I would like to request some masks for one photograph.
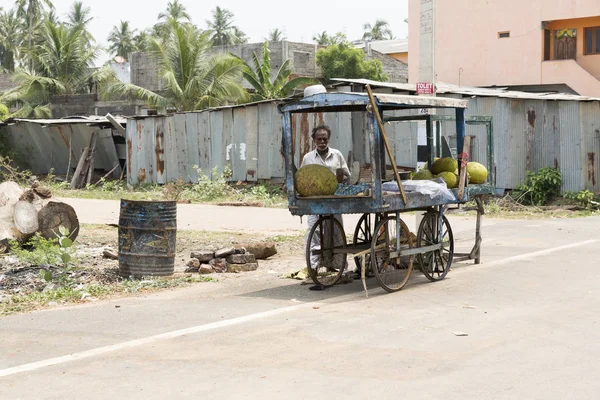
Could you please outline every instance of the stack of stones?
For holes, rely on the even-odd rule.
[[[254,255],[246,252],[246,248],[232,248],[225,248],[215,251],[197,251],[191,253],[191,260],[188,262],[186,272],[197,272],[201,274],[224,273],[236,273],[254,271],[258,269],[258,264]]]

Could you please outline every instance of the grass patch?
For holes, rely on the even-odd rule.
[[[189,286],[199,283],[216,282],[216,278],[200,275],[185,275],[166,278],[147,278],[140,280],[124,280],[114,283],[105,285],[99,284],[80,285],[76,287],[65,286],[43,291],[34,291],[24,294],[4,295],[3,300],[0,304],[0,316],[6,316],[18,313],[33,311],[57,305],[79,304],[88,302],[92,299],[105,299],[117,296],[121,297]]]

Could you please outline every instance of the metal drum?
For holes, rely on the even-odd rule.
[[[176,236],[177,226],[176,217],[178,204],[174,201],[141,201],[121,200],[119,224],[119,274],[124,277],[169,276],[173,274],[176,248]]]

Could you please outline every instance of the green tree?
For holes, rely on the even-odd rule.
[[[266,40],[272,42],[280,42],[287,39],[286,38],[282,31],[277,28],[276,28],[269,31],[268,36]]]
[[[289,67],[290,63],[289,59],[285,61],[271,80],[272,67],[271,69],[270,51],[268,45],[268,40],[263,43],[262,56],[262,62],[254,52],[253,59],[254,68],[240,58],[239,60],[244,64],[243,76],[253,87],[255,92],[251,96],[251,101],[258,101],[268,99],[277,99],[284,98],[290,95],[296,87],[303,85],[318,83],[314,78],[301,77],[290,80],[291,71]]]
[[[133,51],[136,52],[146,52],[148,49],[148,42],[150,35],[147,31],[140,31],[134,36],[133,41]]]
[[[165,24],[170,21],[174,21],[179,23],[186,22],[191,22],[191,18],[187,11],[185,6],[180,3],[179,0],[173,0],[168,3],[166,11],[159,13],[158,18],[160,22]]]
[[[191,111],[233,103],[246,98],[247,94],[241,85],[241,75],[243,64],[236,58],[228,54],[221,53],[212,55],[208,54],[212,45],[210,32],[200,32],[193,26],[189,24],[179,24],[173,21],[168,23],[170,32],[168,40],[155,37],[149,39],[150,50],[158,61],[160,76],[165,87],[159,94],[135,85],[116,82],[108,88],[107,95],[127,96],[142,99],[162,109],[173,108],[179,111]]]
[[[158,18],[158,22],[152,29],[152,34],[157,37],[166,38],[170,31],[168,24],[174,22],[179,24],[186,23],[191,23],[191,17],[187,11],[186,7],[177,0],[173,0],[168,3],[167,8],[164,12],[159,13]]]
[[[248,38],[246,34],[237,27],[233,27],[235,39],[234,40],[234,44],[244,44],[248,43]]]
[[[9,111],[7,107],[3,104],[0,103],[0,121],[1,121],[5,120],[8,116],[9,115]]]
[[[0,51],[1,55],[0,62],[0,66],[5,70],[9,72],[13,72],[15,68],[15,64],[18,57],[18,50],[21,43],[22,33],[20,27],[20,22],[16,15],[16,10],[12,9],[4,11],[0,14]]]
[[[335,35],[328,35],[326,31],[325,31],[313,36],[313,40],[319,45],[329,46],[347,42],[346,35],[338,31]]]
[[[389,25],[386,21],[382,20],[376,20],[374,25],[367,23],[363,25],[364,33],[362,39],[371,41],[374,40],[383,40],[392,39],[393,37],[392,31],[389,29]]]
[[[131,28],[128,21],[120,21],[120,25],[114,26],[108,37],[109,46],[108,50],[112,57],[116,56],[120,56],[127,60],[129,59],[129,54],[136,50],[135,34],[136,30]]]
[[[213,19],[206,21],[211,37],[213,45],[219,46],[239,44],[240,34],[244,34],[235,26],[234,26],[232,21],[234,14],[230,11],[217,6],[213,11]]]
[[[378,60],[374,60],[366,61],[363,50],[354,48],[348,43],[342,43],[337,45],[333,45],[317,51],[317,65],[321,66],[323,77],[326,79],[336,78],[359,79],[369,79],[379,81],[387,81],[388,77],[383,71],[383,64]]]
[[[50,11],[54,8],[51,0],[16,0],[15,4],[17,9],[17,16],[23,21],[24,29],[24,44],[26,48],[24,53],[27,55],[30,68],[32,68],[35,57],[34,45],[36,45],[36,36],[43,32],[43,27],[41,22],[45,13],[47,7]]]
[[[90,16],[91,12],[91,7],[85,7],[81,1],[77,1],[72,4],[72,6],[67,16],[67,25],[71,27],[80,27],[84,36],[85,36],[89,43],[91,44],[95,43],[95,39],[88,29],[88,25],[94,18]]]
[[[53,95],[89,93],[94,85],[101,85],[116,80],[114,72],[109,68],[94,69],[93,65],[98,49],[89,45],[82,33],[81,27],[69,27],[65,25],[56,25],[46,20],[40,43],[39,56],[33,65],[33,69],[17,69],[12,77],[17,86],[0,97],[0,101],[10,106],[21,107],[12,116],[24,118],[33,116],[37,118],[51,116],[49,104]]]

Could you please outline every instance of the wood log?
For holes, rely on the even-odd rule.
[[[49,239],[57,238],[59,235],[59,229],[61,226],[68,229],[70,239],[74,241],[79,233],[80,226],[76,212],[71,206],[65,203],[52,201],[47,204],[39,211],[38,216],[39,231],[42,237]]]
[[[89,147],[85,147],[80,158],[78,163],[70,185],[70,189],[77,189],[81,187],[82,177],[83,176],[86,163],[87,163],[89,151],[90,151]]]
[[[34,205],[27,201],[20,201],[15,204],[13,213],[15,226],[18,231],[24,236],[30,236],[34,234],[38,229],[38,210],[34,206]]]

